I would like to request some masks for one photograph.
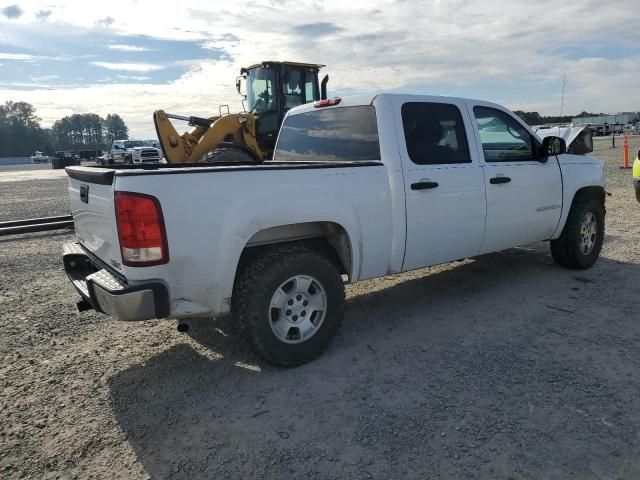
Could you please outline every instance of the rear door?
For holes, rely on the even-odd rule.
[[[463,101],[449,99],[445,102],[436,97],[392,96],[394,115],[398,124],[398,141],[402,160],[405,189],[407,224],[406,244],[403,270],[409,270],[476,255],[482,243],[486,215],[485,182],[477,151],[471,144],[473,137],[468,135],[473,129]]]
[[[480,253],[492,252],[549,238],[556,229],[562,209],[562,180],[559,166],[555,157],[545,158],[540,157],[540,143],[530,130],[523,125],[509,112],[493,105],[480,102],[469,102],[470,112],[474,116],[475,132],[479,139],[478,146],[485,165],[487,208],[486,232]]]

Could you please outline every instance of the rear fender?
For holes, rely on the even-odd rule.
[[[257,205],[253,195],[234,205],[229,211],[222,227],[222,232],[234,232],[224,236],[218,250],[216,263],[221,271],[217,278],[224,279],[216,294],[214,309],[222,313],[228,312],[238,265],[242,254],[249,241],[262,231],[271,228],[301,223],[318,222],[329,222],[337,224],[346,232],[351,244],[351,270],[349,274],[351,281],[358,281],[362,264],[362,235],[356,207],[346,195],[341,198],[329,198],[323,190],[312,191],[306,190],[304,206],[297,202],[292,202],[290,198],[296,198],[295,186],[290,197],[282,194],[269,196],[272,200],[267,204],[263,201]],[[259,198],[265,199],[264,192]],[[243,219],[239,225],[238,219]],[[313,205],[319,206],[313,209]]]

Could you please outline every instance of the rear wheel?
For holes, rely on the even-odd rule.
[[[260,254],[247,264],[238,277],[234,290],[232,304],[232,313],[241,326],[245,336],[258,355],[271,363],[287,366],[299,365],[312,360],[324,351],[339,328],[344,314],[345,296],[343,282],[336,266],[322,254],[310,248],[298,246],[287,246],[273,249]]]
[[[592,196],[584,196],[575,198],[562,233],[560,237],[550,242],[552,256],[557,263],[567,268],[582,269],[588,269],[594,264],[599,256],[603,243],[605,226],[604,221],[605,215],[602,203]]]

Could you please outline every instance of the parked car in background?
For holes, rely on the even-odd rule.
[[[83,160],[89,161],[93,161],[97,159],[103,155],[103,154],[102,150],[80,150],[78,153],[79,157]]]
[[[33,163],[47,163],[50,161],[50,157],[46,155],[39,151],[36,151],[34,155],[30,157]]]
[[[52,169],[61,169],[70,166],[81,165],[81,161],[79,156],[75,152],[71,151],[56,151],[52,160]]]
[[[135,164],[160,162],[161,159],[160,150],[154,147],[148,146],[146,141],[132,140],[115,140],[112,145],[109,153],[106,158],[101,159],[100,164]]]

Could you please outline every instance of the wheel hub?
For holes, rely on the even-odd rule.
[[[269,319],[272,330],[278,339],[287,343],[299,343],[308,339],[318,331],[325,317],[327,305],[326,293],[322,285],[315,278],[304,275],[298,275],[288,279],[279,286],[272,297],[269,309]]]
[[[587,212],[583,217],[580,232],[580,247],[581,251],[584,255],[588,255],[592,252],[596,242],[597,234],[597,222],[595,216],[591,212]]]
[[[285,312],[285,318],[290,321],[294,323],[300,321],[306,317],[308,313],[306,310],[309,304],[309,300],[307,294],[302,294],[298,293],[289,297],[287,301]]]

